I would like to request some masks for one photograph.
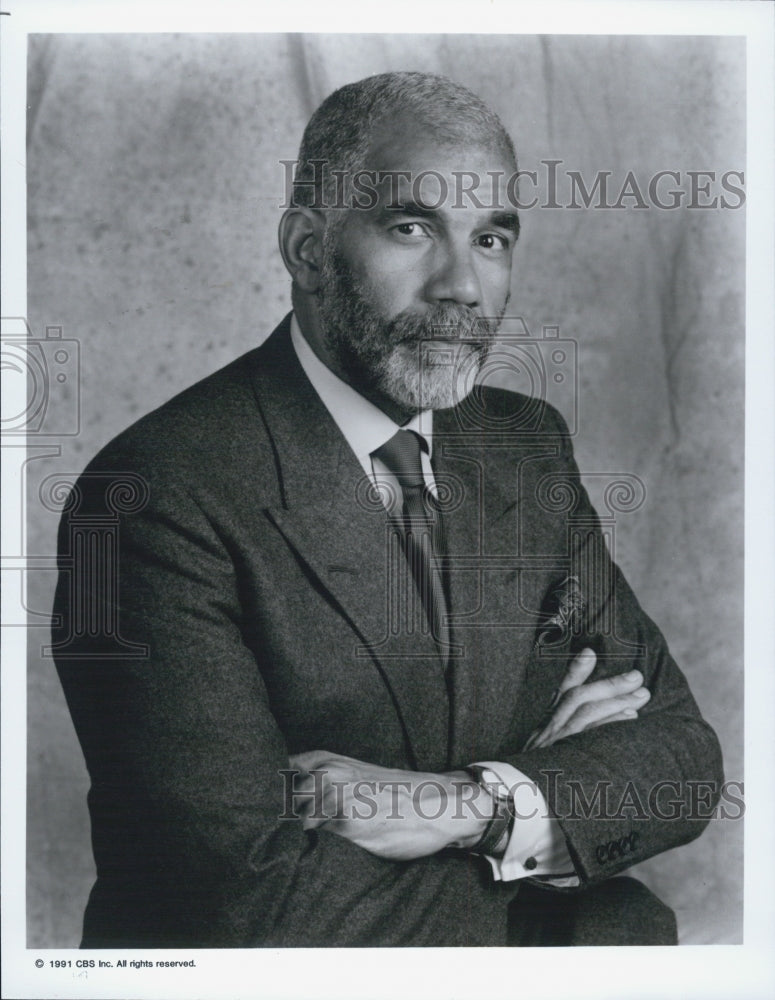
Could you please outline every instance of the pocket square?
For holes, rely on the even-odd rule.
[[[582,630],[582,625],[586,603],[578,578],[574,576],[567,576],[559,586],[551,592],[548,601],[549,608],[547,612],[547,617],[540,627],[540,632],[552,634],[556,630],[560,632],[560,637],[553,637],[554,641],[566,638],[572,634],[579,634]]]

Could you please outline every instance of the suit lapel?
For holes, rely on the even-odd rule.
[[[383,507],[370,496],[368,478],[302,370],[292,346],[287,318],[258,354],[253,376],[258,403],[274,447],[283,503],[268,510],[269,516],[295,553],[356,632],[355,656],[371,657],[386,682],[401,717],[417,769],[437,770],[444,766],[448,731],[448,701],[446,687],[433,640],[427,635],[392,635],[388,625],[389,564],[387,547],[388,521]],[[347,653],[343,651],[338,669],[346,669]]]
[[[526,612],[521,599],[520,508],[518,493],[518,464],[514,460],[514,444],[504,448],[503,435],[490,430],[463,428],[456,411],[438,411],[434,418],[434,465],[439,480],[446,480],[462,501],[444,517],[448,543],[451,628],[453,642],[462,648],[462,654],[452,659],[450,683],[452,694],[449,767],[458,767],[492,753],[495,748],[514,750],[515,718],[519,716],[535,623]]]

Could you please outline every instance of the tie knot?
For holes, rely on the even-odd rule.
[[[390,471],[394,473],[402,489],[421,488],[425,485],[420,455],[421,449],[425,444],[424,439],[412,431],[399,430],[386,443],[373,452],[373,456],[381,460]]]

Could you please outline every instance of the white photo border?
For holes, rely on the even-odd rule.
[[[774,176],[772,3],[737,2],[544,3],[397,1],[384,8],[299,2],[285,12],[280,4],[249,10],[247,4],[222,0],[217,5],[171,2],[5,2],[0,17],[2,69],[2,315],[26,316],[25,148],[26,40],[27,33],[114,32],[273,32],[295,30],[337,32],[376,31],[447,32],[591,34],[629,34],[741,35],[747,40],[747,144],[746,596],[746,817],[745,944],[642,952],[638,949],[573,949],[554,962],[535,950],[490,949],[474,957],[468,949],[292,950],[164,951],[164,958],[196,959],[196,979],[184,970],[147,979],[138,973],[108,980],[96,970],[66,980],[49,966],[49,961],[75,952],[25,948],[26,693],[24,629],[4,629],[2,689],[3,819],[3,995],[17,997],[235,997],[310,998],[477,997],[504,993],[557,998],[649,997],[748,998],[772,996],[775,989],[775,884],[773,858],[775,745],[772,707],[775,703],[775,644],[772,627],[775,487],[773,387],[775,356],[773,289]],[[22,492],[3,476],[3,551],[15,551],[13,533],[23,524]],[[13,593],[3,591],[3,621],[14,620]],[[138,950],[132,957],[158,959],[160,952]]]

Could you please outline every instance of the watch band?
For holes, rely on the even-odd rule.
[[[483,854],[493,856],[503,852],[496,851],[502,841],[508,842],[508,838],[514,818],[513,804],[507,788],[499,782],[487,781],[484,775],[486,769],[479,765],[471,765],[465,769],[482,789],[488,793],[495,806],[494,815],[488,823],[481,838],[474,846],[469,849],[471,853]]]

